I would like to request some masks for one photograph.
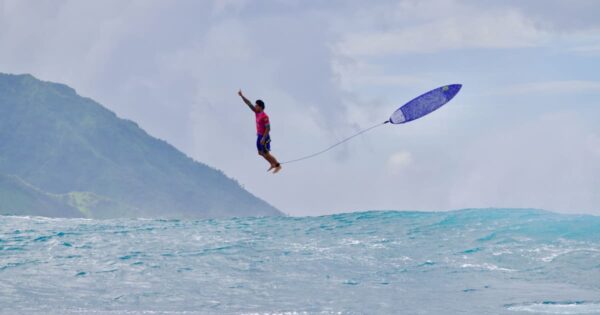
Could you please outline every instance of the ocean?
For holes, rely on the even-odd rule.
[[[0,314],[339,314],[600,314],[600,216],[558,214],[539,210],[505,209],[470,209],[446,212],[373,211],[313,217],[270,217],[203,220],[118,219],[113,220],[61,219],[34,217],[0,216]]]

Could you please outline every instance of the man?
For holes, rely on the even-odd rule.
[[[270,167],[267,171],[273,170],[273,173],[278,173],[281,169],[281,165],[274,156],[269,153],[271,140],[269,135],[270,131],[269,117],[264,111],[265,106],[263,100],[256,100],[255,105],[252,104],[243,94],[241,90],[239,90],[238,95],[242,98],[244,102],[255,114],[256,118],[257,140],[256,145],[258,150],[258,154],[265,158],[270,163]]]

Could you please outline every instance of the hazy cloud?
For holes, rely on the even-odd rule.
[[[453,15],[437,20],[410,27],[403,27],[386,31],[364,32],[349,34],[339,46],[339,50],[351,55],[376,55],[414,53],[428,53],[453,49],[484,48],[510,48],[529,47],[539,45],[545,41],[548,36],[542,31],[537,29],[533,22],[515,11],[510,11],[491,14],[457,16]]]
[[[600,92],[600,81],[569,80],[570,81],[559,81],[535,82],[505,87],[503,90],[499,91],[499,93],[512,95],[527,94],[540,94],[538,93],[549,94],[581,93],[590,92]]]
[[[586,212],[597,211],[600,198],[597,177],[588,175],[600,171],[595,140],[597,135],[588,133],[586,124],[576,112],[547,114],[509,129],[491,133],[482,137],[465,151],[465,157],[460,168],[465,172],[463,177],[458,177],[451,194],[454,204],[459,205],[470,202],[479,206],[490,205],[502,207],[518,207],[525,205],[532,207],[561,211]]]
[[[168,141],[191,156],[225,171],[254,193],[291,214],[319,214],[351,210],[382,209],[440,210],[476,206],[544,207],[569,212],[600,212],[598,155],[600,128],[593,118],[600,115],[596,100],[600,89],[595,57],[600,37],[599,3],[595,1],[409,1],[186,1],[134,0],[130,1],[0,0],[0,72],[30,73],[42,79],[66,83],[124,117],[135,120],[151,134]],[[251,99],[264,98],[272,120],[274,154],[284,161],[315,152],[363,128],[385,120],[399,105],[430,88],[456,82],[465,84],[462,93],[447,107],[416,123],[376,129],[319,158],[285,166],[279,176],[266,176],[266,164],[255,154],[253,117],[235,94],[241,87]],[[566,107],[565,101],[578,97]]]
[[[404,151],[399,152],[395,153],[389,157],[388,162],[388,168],[394,173],[398,173],[403,169],[404,169],[409,166],[412,162],[412,156],[410,152]]]

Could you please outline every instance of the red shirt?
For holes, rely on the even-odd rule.
[[[256,124],[257,134],[263,135],[264,134],[266,130],[266,126],[269,125],[269,118],[267,114],[263,111],[259,113],[255,113],[256,117]]]

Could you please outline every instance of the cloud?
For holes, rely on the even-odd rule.
[[[600,46],[599,42],[594,44],[576,46],[570,49],[570,51],[579,54],[587,56],[595,56],[600,55]]]
[[[383,67],[358,60],[345,60],[342,58],[333,60],[333,71],[337,76],[341,87],[347,90],[358,90],[367,86],[390,87],[399,87],[408,86],[412,87],[422,85],[430,80],[424,75],[393,73],[394,74],[387,73]]]
[[[463,14],[446,16],[413,26],[403,27],[387,30],[377,30],[347,34],[344,39],[337,47],[338,52],[353,56],[377,56],[394,54],[425,53],[430,53],[448,50],[479,48],[488,49],[498,48],[502,49],[539,46],[546,41],[548,36],[545,32],[537,28],[533,22],[515,10],[506,10],[501,12],[483,13],[468,15],[468,11]]]
[[[464,158],[455,167],[462,175],[455,178],[449,196],[452,204],[457,207],[463,207],[469,204],[478,207],[520,207],[524,206],[570,212],[587,212],[594,211],[600,201],[600,188],[597,184],[600,167],[597,161],[597,135],[590,133],[586,121],[577,112],[552,112],[505,129],[487,133],[464,149]]]
[[[597,13],[600,9],[600,2],[593,0],[580,0],[567,2],[560,0],[532,0],[525,3],[519,0],[495,1],[489,0],[473,2],[483,8],[488,7],[510,7],[515,8],[535,21],[537,25],[556,33],[569,33],[596,29],[600,29],[600,21],[597,17]]]
[[[233,10],[233,11],[237,13],[241,12],[244,8],[248,6],[250,1],[248,0],[220,0],[213,2],[213,14],[224,14]]]
[[[592,133],[587,136],[587,144],[588,150],[589,150],[594,153],[596,157],[600,159],[600,135]]]
[[[516,95],[536,93],[551,94],[581,93],[592,92],[600,92],[600,81],[569,80],[563,81],[553,81],[537,82],[514,85],[499,89],[499,91],[494,93],[505,95]]]
[[[388,158],[387,165],[388,169],[393,173],[396,174],[400,172],[411,165],[413,161],[412,154],[407,151],[401,151],[393,154]]]
[[[522,109],[517,117],[506,112],[506,106],[478,106],[485,102],[500,105],[498,99],[484,93],[486,87],[507,86],[501,93],[568,93],[590,104],[596,99],[582,94],[598,92],[600,79],[588,57],[597,53],[598,1],[459,1],[455,0],[349,1],[166,1],[142,0],[122,1],[0,0],[0,72],[31,73],[45,80],[63,82],[115,111],[119,116],[135,120],[152,135],[166,140],[196,159],[223,170],[253,192],[291,214],[318,214],[363,209],[449,209],[457,207],[505,205],[566,208],[569,201],[582,210],[600,204],[600,200],[590,197],[600,175],[597,165],[600,129],[584,121],[555,124],[535,116],[550,112],[552,106],[519,96],[510,105]],[[280,176],[265,177],[263,162],[255,153],[253,117],[235,94],[242,87],[250,98],[264,98],[272,121],[274,155],[283,160],[302,156],[328,146],[360,129],[386,119],[394,108],[429,88],[457,80],[467,87],[449,108],[417,122],[393,128],[381,128],[314,159],[287,166]],[[585,115],[595,117],[599,109],[587,105]],[[547,183],[557,184],[546,191],[539,187]],[[571,186],[556,178],[573,178]],[[569,193],[561,195],[557,186]]]

